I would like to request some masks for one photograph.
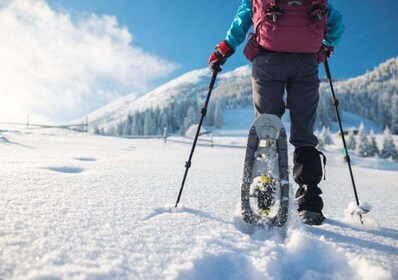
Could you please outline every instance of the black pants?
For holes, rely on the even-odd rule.
[[[319,142],[313,131],[316,118],[316,111],[319,99],[319,89],[318,66],[314,54],[292,54],[263,51],[256,56],[253,62],[252,76],[253,94],[253,99],[254,105],[257,115],[266,113],[276,115],[280,118],[284,113],[287,106],[290,112],[291,125],[290,143],[295,146],[294,165],[293,173],[295,181],[299,184],[299,188],[296,194],[299,210],[307,210],[317,212],[321,212],[323,205],[322,198],[320,197],[321,191],[317,186],[322,177],[322,166],[319,153],[315,147]],[[285,90],[287,93],[287,104],[285,104],[284,98]]]
[[[289,109],[291,122],[290,143],[296,147],[309,145],[314,146],[318,145],[318,140],[313,131],[316,118],[316,111],[319,99],[319,88],[318,65],[314,54],[294,54],[270,52],[265,51],[258,54],[253,62],[252,75],[253,100],[255,109],[257,114],[273,114],[280,117],[284,114],[286,106]],[[287,93],[287,101],[285,105],[284,99],[285,89]]]
[[[323,202],[320,196],[322,192],[318,185],[318,183],[322,180],[323,172],[322,164],[319,151],[312,146],[303,146],[295,149],[293,160],[294,164],[293,169],[293,176],[296,183],[299,184],[299,188],[296,193],[296,197],[298,204],[298,211],[306,210],[320,213],[323,207]],[[324,164],[326,163],[324,159]]]

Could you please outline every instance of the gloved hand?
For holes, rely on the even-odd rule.
[[[322,46],[318,52],[316,54],[317,61],[318,63],[319,64],[325,61],[327,59],[325,58],[329,58],[333,55],[334,51],[334,47],[330,47],[325,45],[322,45]]]
[[[217,70],[221,70],[219,67],[225,63],[228,57],[232,55],[234,52],[234,50],[228,46],[228,44],[224,41],[221,42],[221,43],[216,46],[215,50],[210,56],[208,61],[208,65],[211,71]]]

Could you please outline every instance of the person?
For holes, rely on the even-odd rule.
[[[319,99],[319,87],[318,66],[324,59],[332,54],[336,45],[340,40],[345,28],[341,13],[335,9],[325,0],[312,1],[308,0],[297,1],[271,0],[243,0],[223,41],[217,45],[215,51],[210,55],[208,63],[210,69],[220,71],[219,67],[234,53],[237,47],[245,41],[248,32],[253,24],[254,33],[245,48],[244,52],[247,58],[252,61],[252,90],[253,102],[256,114],[272,114],[282,117],[286,108],[289,109],[291,124],[290,137],[289,141],[295,148],[293,155],[293,178],[299,187],[296,193],[296,199],[298,206],[298,213],[304,223],[311,225],[320,225],[325,218],[322,212],[323,202],[320,196],[322,192],[318,185],[322,181],[323,169],[320,153],[316,148],[318,140],[314,133],[314,126],[316,119],[316,111]],[[287,93],[286,104],[284,100],[285,89]]]

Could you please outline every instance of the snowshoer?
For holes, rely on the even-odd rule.
[[[252,24],[254,31],[244,50],[245,55],[252,63],[252,87],[253,101],[256,114],[273,114],[281,118],[286,108],[289,109],[291,122],[290,142],[295,148],[293,159],[293,176],[295,181],[299,186],[296,195],[299,214],[305,224],[316,225],[321,224],[325,218],[322,213],[323,202],[320,196],[322,192],[318,185],[322,179],[323,169],[320,154],[316,148],[318,140],[314,133],[314,127],[319,96],[319,89],[318,64],[333,52],[335,46],[340,40],[345,28],[343,23],[341,14],[325,0],[303,0],[299,1],[277,0],[243,0],[233,20],[224,40],[217,45],[208,62],[210,69],[214,70],[215,65],[224,63],[235,51],[238,45],[243,43]],[[287,103],[283,97],[286,89],[287,95]]]

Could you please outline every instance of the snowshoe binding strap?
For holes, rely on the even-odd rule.
[[[326,180],[326,157],[324,153],[320,151],[318,151],[321,156],[323,157],[323,161],[321,162],[323,162],[324,176],[324,180]]]

